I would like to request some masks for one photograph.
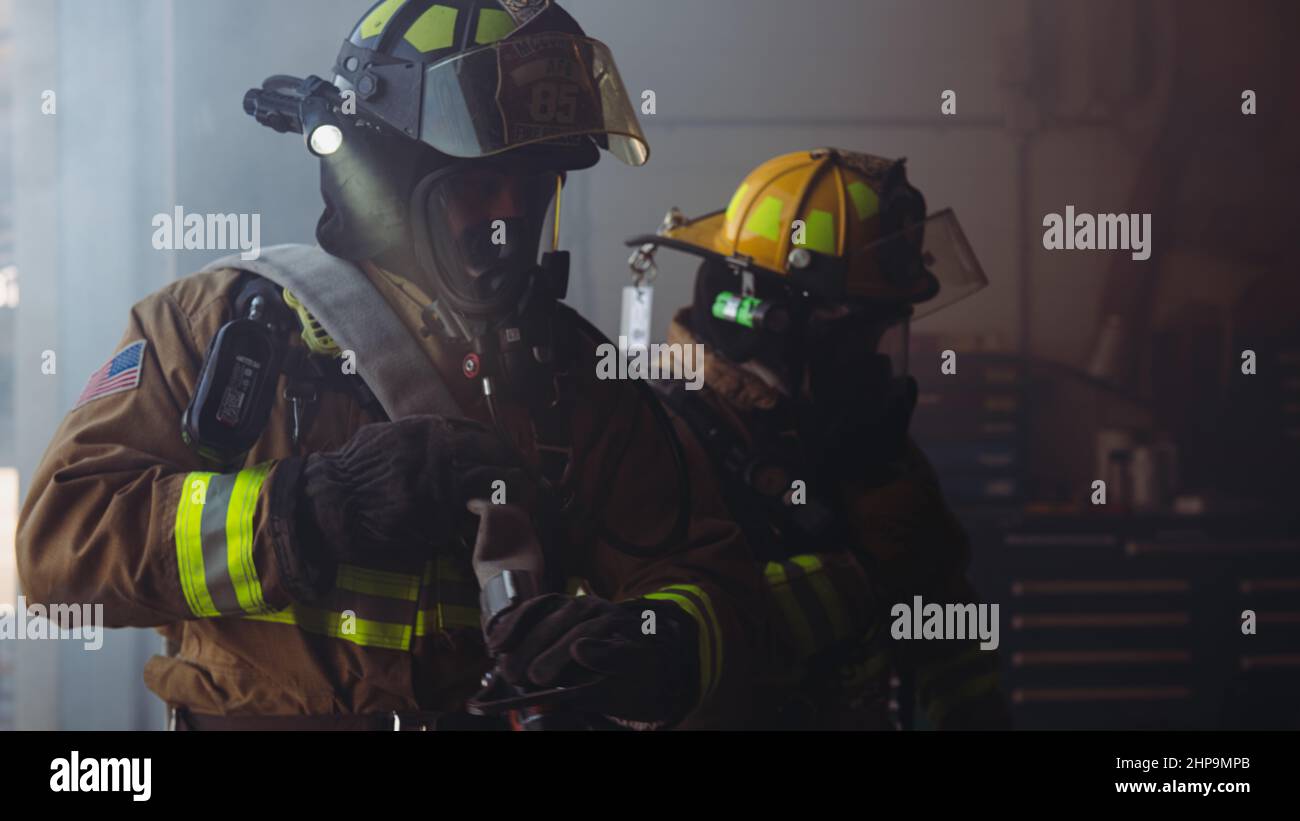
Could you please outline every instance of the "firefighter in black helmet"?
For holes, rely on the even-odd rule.
[[[157,626],[178,652],[149,662],[145,681],[194,729],[432,727],[459,715],[492,662],[514,701],[561,693],[565,711],[638,727],[716,726],[742,705],[759,580],[742,538],[703,478],[701,454],[680,441],[643,384],[597,379],[598,333],[560,302],[567,288],[567,255],[557,249],[559,196],[568,172],[590,167],[604,150],[635,166],[647,161],[648,149],[608,49],[548,0],[383,0],[368,10],[343,46],[330,79],[273,77],[245,97],[244,110],[269,128],[299,133],[321,164],[325,208],[315,246],[277,246],[253,261],[230,258],[145,300],[134,311],[124,344],[140,371],[136,383],[91,397],[69,416],[34,481],[20,529],[20,565],[26,590],[45,600],[101,602],[110,626]],[[484,602],[470,561],[478,515],[537,536],[506,540],[543,551],[532,586],[484,582]]]

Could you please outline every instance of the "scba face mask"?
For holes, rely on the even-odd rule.
[[[426,145],[360,119],[335,119],[343,139],[326,141],[310,136],[330,123],[330,106],[337,103],[337,88],[316,78],[293,87],[294,95],[280,94],[286,86],[250,93],[249,112],[271,127],[302,131],[313,153],[322,147],[322,193],[328,206],[316,233],[324,250],[355,262],[371,261],[389,273],[410,280],[435,301],[429,315],[439,317],[438,330],[468,342],[472,351],[463,364],[465,376],[481,383],[485,396],[513,395],[526,401],[545,401],[555,390],[552,370],[555,342],[551,319],[557,302],[567,291],[568,255],[554,250],[559,193],[566,169],[590,165],[597,154],[595,146],[530,145],[508,155],[470,160],[448,158]],[[541,242],[549,235],[552,252],[541,255]],[[282,103],[268,108],[267,98]]]
[[[559,302],[568,292],[569,254],[557,250],[559,198],[564,178],[562,171],[536,170],[532,165],[491,160],[457,163],[428,175],[415,186],[410,205],[418,270],[428,272],[442,331],[469,343],[470,350],[462,364],[464,376],[480,383],[493,415],[497,396],[508,396],[529,404],[553,402],[556,390],[557,330],[554,320]],[[542,253],[543,242],[549,243],[550,251]]]
[[[554,226],[556,197],[564,179],[559,172],[531,170],[523,166],[467,163],[454,165],[426,177],[416,186],[411,199],[412,221],[416,229],[416,256],[421,267],[434,271],[436,297],[454,311],[472,319],[506,313],[523,298],[538,271],[541,242],[547,228]]]

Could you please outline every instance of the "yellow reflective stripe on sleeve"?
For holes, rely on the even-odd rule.
[[[449,604],[437,604],[432,608],[418,612],[415,633],[416,637],[423,637],[432,633],[461,628],[480,628],[481,617],[478,609],[466,606]]]
[[[849,621],[839,595],[824,572],[824,566],[819,557],[812,555],[793,556],[790,561],[804,570],[806,579],[824,608],[833,628],[836,639],[848,638],[850,631]]]
[[[701,678],[701,702],[711,696],[721,676],[724,658],[722,633],[710,598],[699,586],[686,584],[669,585],[658,592],[647,595],[647,599],[672,601],[684,610],[697,622],[699,635]],[[697,600],[701,606],[696,605]]]
[[[220,616],[208,590],[204,569],[202,531],[202,516],[208,488],[214,473],[190,473],[184,479],[180,494],[174,530],[179,576],[183,593],[190,610],[197,618],[208,618]]]
[[[425,591],[420,601],[429,601],[433,606],[427,606],[417,612],[415,634],[419,637],[458,628],[480,628],[479,588],[470,571],[461,567],[450,557],[438,556],[436,560],[426,563],[421,583]]]
[[[341,589],[375,596],[412,602],[418,601],[421,578],[413,575],[365,568],[352,565],[340,565],[336,577],[335,586]]]
[[[268,610],[254,562],[254,518],[261,490],[273,463],[265,463],[248,470],[240,471],[235,478],[234,487],[226,513],[227,569],[239,605],[245,613],[262,613]]]
[[[680,591],[688,593],[698,598],[703,604],[715,641],[715,683],[720,676],[723,668],[724,658],[724,642],[720,624],[717,619],[710,597],[703,589],[695,585],[682,584],[668,586],[659,592]]]
[[[777,562],[769,562],[765,567],[764,575],[769,588],[781,611],[797,645],[801,648],[804,655],[811,655],[817,650],[817,643],[814,637],[812,627],[789,586],[789,580],[784,566]]]
[[[184,478],[178,503],[174,533],[180,582],[187,604],[195,617],[202,618],[263,613],[268,609],[254,560],[254,521],[261,490],[274,463],[269,462],[235,474],[191,473]]]
[[[299,605],[295,605],[286,610],[268,614],[247,615],[248,620],[293,625],[305,631],[350,642],[360,646],[409,651],[412,633],[411,625],[372,621],[329,611]]]
[[[699,662],[701,670],[700,695],[699,701],[703,702],[711,692],[713,683],[712,666],[712,652],[711,641],[708,628],[701,613],[687,597],[674,593],[653,593],[644,597],[647,599],[669,601],[675,603],[691,616],[697,622],[699,637]]]
[[[425,53],[449,47],[455,42],[455,28],[459,10],[446,5],[434,5],[427,9],[409,28],[403,38],[420,52]]]

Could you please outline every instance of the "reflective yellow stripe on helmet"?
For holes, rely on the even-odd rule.
[[[752,211],[745,225],[745,232],[765,238],[773,242],[779,242],[781,234],[781,218],[784,205],[778,197],[768,196]]]
[[[734,225],[736,221],[739,209],[745,197],[748,193],[750,187],[748,183],[742,183],[734,194],[730,202],[726,211],[726,219],[729,224]]]
[[[368,39],[382,33],[395,13],[403,4],[405,0],[387,0],[374,8],[361,24],[360,33],[362,37]]]
[[[517,27],[514,20],[507,12],[497,9],[484,8],[480,12],[476,31],[475,42],[481,45],[499,41],[511,33]]]
[[[184,478],[175,519],[174,535],[180,584],[188,606],[195,617],[206,618],[267,612],[267,607],[254,561],[254,536],[253,523],[262,487],[273,463],[267,463],[235,474],[191,473]]]
[[[810,250],[829,255],[835,255],[837,250],[834,216],[828,211],[816,209],[807,216],[805,242],[800,246]]]
[[[425,53],[452,46],[455,41],[455,27],[460,10],[446,5],[434,5],[427,9],[410,27],[404,35],[404,39],[419,51]]]
[[[854,204],[859,221],[865,221],[879,213],[880,203],[879,196],[867,185],[859,180],[849,184],[848,189],[849,194]]]

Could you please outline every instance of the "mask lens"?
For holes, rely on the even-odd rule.
[[[468,300],[490,300],[533,269],[538,261],[542,231],[549,219],[558,176],[552,172],[512,173],[503,169],[471,166],[448,175],[434,184],[428,194],[426,220],[439,274],[457,295]]]

